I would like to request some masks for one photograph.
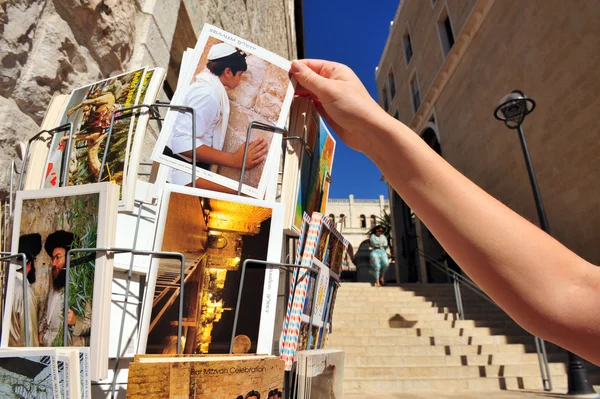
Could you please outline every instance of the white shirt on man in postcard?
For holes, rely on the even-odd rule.
[[[53,343],[57,337],[64,322],[63,316],[64,306],[64,292],[61,290],[56,290],[51,287],[48,297],[47,311],[40,324],[40,345],[48,347],[53,346]],[[89,346],[89,335],[91,331],[92,305],[88,301],[85,306],[85,311],[83,317],[77,315],[74,328],[70,335],[71,346]]]
[[[63,291],[50,288],[48,295],[48,299],[46,313],[44,316],[40,325],[40,344],[47,347],[52,346],[52,344],[59,332],[61,324],[63,323],[62,316],[64,308],[64,296]]]
[[[187,88],[184,95],[183,104],[195,109],[196,133],[196,146],[206,145],[218,150],[222,151],[229,117],[229,100],[225,88],[218,77],[210,72],[202,72],[196,76],[196,81]],[[167,145],[174,153],[191,162],[191,159],[180,154],[192,149],[192,120],[191,115],[181,112],[176,119]],[[171,169],[168,180],[172,183],[183,185],[190,183],[190,174],[176,169]],[[210,168],[215,172],[216,168]]]
[[[9,347],[22,347],[26,346],[25,330],[24,323],[25,318],[24,309],[23,280],[23,273],[18,273],[15,275],[13,301],[9,340]],[[39,347],[38,336],[38,302],[35,296],[31,285],[27,282],[28,328],[30,340],[30,346]]]

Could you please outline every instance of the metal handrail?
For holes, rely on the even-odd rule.
[[[453,281],[455,297],[460,320],[464,320],[464,311],[460,287],[461,283],[483,299],[496,306],[503,311],[505,311],[496,303],[474,282],[470,279],[448,268],[449,267],[428,255],[423,251],[419,249],[418,252],[425,260],[442,272]],[[552,391],[552,385],[547,354],[544,340],[534,335],[539,366],[544,390],[547,391]]]

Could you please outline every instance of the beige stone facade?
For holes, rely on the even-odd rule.
[[[386,46],[376,73],[381,106],[385,105],[383,94],[387,96],[388,110],[439,150],[446,160],[481,187],[530,221],[538,223],[537,213],[518,135],[492,116],[499,99],[517,88],[537,101],[537,107],[525,120],[524,129],[553,236],[587,260],[600,265],[600,183],[600,121],[597,116],[600,109],[600,55],[598,49],[600,2],[582,0],[566,2],[558,0],[403,0],[394,18]],[[414,110],[411,83],[416,78],[422,104]],[[444,56],[444,42],[447,38],[446,16],[451,27],[454,44]],[[408,32],[413,54],[407,65],[405,54]],[[394,212],[395,225],[401,230],[400,215]],[[394,82],[388,77],[392,72]]]
[[[288,59],[297,58],[295,0],[140,0],[130,1],[108,0],[5,0],[0,2],[0,162],[0,197],[5,198],[8,187],[10,160],[19,158],[17,143],[26,141],[38,131],[46,108],[52,96],[61,93],[67,94],[76,87],[141,66],[160,67],[167,69],[167,83],[160,99],[166,100],[176,88],[182,53],[188,47],[194,47],[197,37],[205,23],[213,24],[253,42]],[[149,155],[157,133],[152,130],[143,152]]]
[[[355,251],[357,251],[361,243],[368,239],[367,232],[377,224],[378,218],[383,217],[385,211],[389,214],[389,201],[385,199],[382,194],[378,199],[355,199],[354,195],[350,195],[348,199],[329,199],[327,203],[327,214],[337,228],[349,242]]]

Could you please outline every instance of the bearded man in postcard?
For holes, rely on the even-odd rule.
[[[25,326],[25,319],[27,319],[30,346],[39,346],[38,335],[38,301],[34,294],[32,285],[36,280],[35,258],[41,252],[42,244],[40,234],[35,233],[19,236],[19,242],[18,253],[24,253],[26,256],[26,270],[20,269],[18,273],[15,275],[13,300],[10,329],[9,342],[9,347],[22,347],[26,346]],[[24,304],[25,298],[23,287],[23,279],[27,278],[27,314],[25,314]]]
[[[219,43],[212,46],[207,57],[207,70],[196,75],[194,83],[187,87],[184,94],[183,104],[195,109],[196,151],[197,166],[216,173],[217,167],[222,166],[241,169],[243,162],[245,142],[233,154],[223,150],[228,125],[230,110],[229,98],[226,89],[234,89],[240,82],[242,75],[247,69],[246,54],[228,43]],[[190,114],[180,113],[175,121],[164,154],[188,163],[192,162],[192,118]],[[251,169],[260,164],[268,150],[268,143],[260,137],[249,144],[246,162],[246,169]],[[176,169],[171,169],[168,182],[181,185],[190,185],[190,174]],[[198,179],[196,187],[226,192],[223,187],[202,179]]]
[[[49,291],[46,313],[40,324],[39,341],[41,346],[62,346],[53,344],[59,333],[64,322],[63,316],[64,306],[64,289],[66,282],[66,255],[70,248],[74,238],[72,233],[62,230],[58,230],[48,236],[44,245],[46,251],[52,260],[52,286]],[[91,329],[92,309],[91,302],[88,301],[85,306],[85,312],[83,316],[77,316],[72,309],[68,309],[68,325],[72,328],[71,341],[69,344],[73,346],[89,346],[89,337]],[[60,342],[62,343],[62,337],[59,337]]]

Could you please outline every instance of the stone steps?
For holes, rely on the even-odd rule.
[[[445,353],[432,355],[402,355],[390,354],[384,357],[375,354],[355,355],[349,355],[345,362],[346,367],[360,367],[358,366],[373,367],[377,366],[394,367],[431,366],[488,366],[521,365],[525,364],[530,365],[538,365],[538,358],[536,353],[502,353],[481,355],[472,354],[466,355],[445,355]],[[563,362],[567,360],[567,355],[564,353],[551,353],[549,356],[549,362]],[[564,362],[559,364],[564,366]]]
[[[336,309],[334,315],[339,317],[336,317],[336,321],[344,321],[368,323],[375,321],[380,321],[384,318],[401,318],[408,321],[445,321],[460,320],[458,313],[430,313],[412,313],[388,311],[371,312],[367,313],[352,311],[341,311]],[[477,322],[496,321],[508,321],[515,323],[509,316],[504,313],[489,313],[486,318],[478,318]],[[344,317],[338,316],[338,310],[340,315]],[[482,314],[482,316],[486,316],[486,314]]]
[[[456,307],[435,307],[431,306],[409,307],[381,307],[376,309],[369,307],[362,307],[350,308],[338,307],[336,302],[334,313],[334,317],[344,313],[358,313],[369,314],[367,313],[376,314],[384,313],[413,314],[417,313],[420,314],[443,313],[457,313]]]
[[[502,333],[507,336],[526,336],[530,334],[518,326],[513,325],[509,327],[503,328],[476,327],[464,328],[443,327],[437,328],[371,328],[367,329],[356,327],[336,327],[335,332],[338,337],[437,337],[468,337],[493,336]]]
[[[343,349],[346,354],[344,373],[344,398],[368,395],[384,398],[397,397],[413,392],[427,393],[433,397],[448,392],[462,392],[469,391],[483,393],[505,390],[543,390],[534,338],[519,326],[498,307],[465,289],[461,291],[466,320],[459,320],[452,285],[404,285],[400,287],[375,288],[367,284],[343,284],[338,295],[333,320],[333,332],[329,339],[329,347]],[[547,342],[550,372],[554,390],[565,391],[567,386],[566,365],[566,351]],[[593,381],[594,371],[590,369],[590,376]]]
[[[415,329],[420,328],[474,328],[478,327],[501,328],[512,328],[518,325],[510,319],[501,319],[480,321],[470,320],[419,320],[405,319],[397,314],[386,320],[374,317],[368,319],[358,320],[350,319],[336,320],[335,324],[335,328],[355,328],[364,327],[365,324],[372,328],[386,328],[398,329],[411,328]]]
[[[414,378],[474,378],[497,377],[536,377],[540,378],[540,370],[538,364],[532,363],[528,364],[491,365],[471,366],[467,366],[459,365],[455,366],[445,365],[443,367],[425,366],[405,366],[401,367],[393,366],[345,366],[344,371],[344,378],[348,380],[366,378],[387,378],[391,379]],[[550,375],[558,375],[566,373],[566,365],[562,363],[549,363]]]
[[[348,357],[355,357],[369,355],[381,357],[406,355],[443,356],[483,355],[487,356],[494,355],[513,355],[517,356],[525,354],[536,354],[533,339],[530,344],[493,344],[471,345],[438,345],[434,346],[428,345],[401,345],[391,346],[384,342],[380,345],[374,345],[366,347],[363,345],[350,345],[343,348]],[[549,356],[553,353],[565,353],[555,347],[547,346]],[[342,347],[335,344],[334,340],[334,345],[330,343],[330,347]],[[330,337],[333,339],[334,335]]]
[[[353,336],[335,337],[335,330],[329,340],[331,348],[343,348],[353,345],[360,345],[373,346],[382,345],[386,346],[395,345],[428,345],[433,346],[437,345],[446,346],[463,345],[510,344],[521,343],[525,344],[534,342],[534,338],[530,335],[514,336],[506,336],[502,335],[490,336],[440,336],[436,337],[416,336],[389,336],[385,337],[369,336]]]
[[[384,296],[380,296],[361,298],[348,298],[341,296],[337,297],[340,303],[357,304],[375,304],[403,302],[411,302],[434,301],[441,303],[455,303],[455,299],[454,294],[445,296],[408,296],[402,295]],[[487,306],[495,306],[494,304],[479,297],[468,298],[463,296],[462,299],[463,303],[476,305],[479,304]]]
[[[348,394],[367,393],[371,394],[380,393],[384,394],[391,393],[430,392],[442,393],[466,391],[477,392],[485,392],[503,390],[534,390],[541,391],[543,387],[541,378],[537,376],[530,376],[526,377],[486,377],[464,378],[381,378],[366,378],[344,379],[344,395]],[[567,387],[567,378],[565,374],[552,376],[553,390],[564,391]]]
[[[408,308],[418,309],[437,308],[443,309],[444,308],[452,309],[456,313],[458,308],[455,302],[419,301],[400,301],[396,302],[351,304],[346,304],[336,301],[335,307],[336,311],[341,310],[347,312],[354,312],[358,311],[365,312],[373,311],[379,313],[379,312],[388,311],[396,312],[403,311]],[[485,313],[489,312],[506,314],[502,309],[491,304],[481,304],[469,305],[463,302],[463,308],[466,313],[474,312],[475,313]]]

